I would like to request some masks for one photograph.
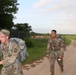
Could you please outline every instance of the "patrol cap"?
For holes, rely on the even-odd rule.
[[[2,29],[0,32],[0,34],[3,34],[9,36],[10,35],[10,31],[6,30],[7,29]]]

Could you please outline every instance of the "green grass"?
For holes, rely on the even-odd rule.
[[[67,38],[66,37],[65,42],[66,46],[70,44],[71,42],[71,40]]]
[[[66,45],[69,45],[71,41],[72,40],[76,40],[76,35],[68,35],[64,36],[66,39],[65,43],[66,41]]]
[[[76,35],[69,35],[64,37],[68,38],[66,39],[69,39],[76,40]]]
[[[33,62],[34,61],[38,60],[46,55],[47,46],[48,40],[49,39],[32,39],[34,43],[34,47],[30,48],[28,48],[29,57],[25,62],[24,60],[23,65],[24,63],[29,64]]]

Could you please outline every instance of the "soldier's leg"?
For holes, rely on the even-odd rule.
[[[57,61],[61,70],[62,73],[64,71],[63,66],[64,68],[63,63],[63,58],[60,60],[57,59]]]
[[[50,56],[50,69],[51,75],[54,75],[54,71],[55,59],[55,55],[51,53]]]
[[[57,54],[58,58],[57,56],[57,61],[61,70],[61,72],[65,71],[63,69],[64,65],[63,67],[63,61],[64,53],[62,51],[58,51]],[[58,60],[60,55],[61,56],[63,57],[59,59],[61,59],[62,60]]]

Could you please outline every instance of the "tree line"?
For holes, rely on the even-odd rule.
[[[18,9],[19,2],[18,4],[18,0],[0,0],[0,29],[6,29],[10,30],[13,34],[13,37],[16,32],[16,36],[20,37],[21,36],[20,33],[24,33],[28,34],[31,32],[29,31],[33,31],[32,30],[31,26],[27,23],[20,23],[14,24],[13,20],[16,18],[15,14],[16,14],[19,8]],[[12,34],[11,33],[11,35],[12,35]]]

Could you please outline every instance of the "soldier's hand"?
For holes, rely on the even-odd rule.
[[[58,57],[62,59],[64,57],[61,55]]]
[[[0,61],[0,65],[4,64],[2,63],[4,62]]]

